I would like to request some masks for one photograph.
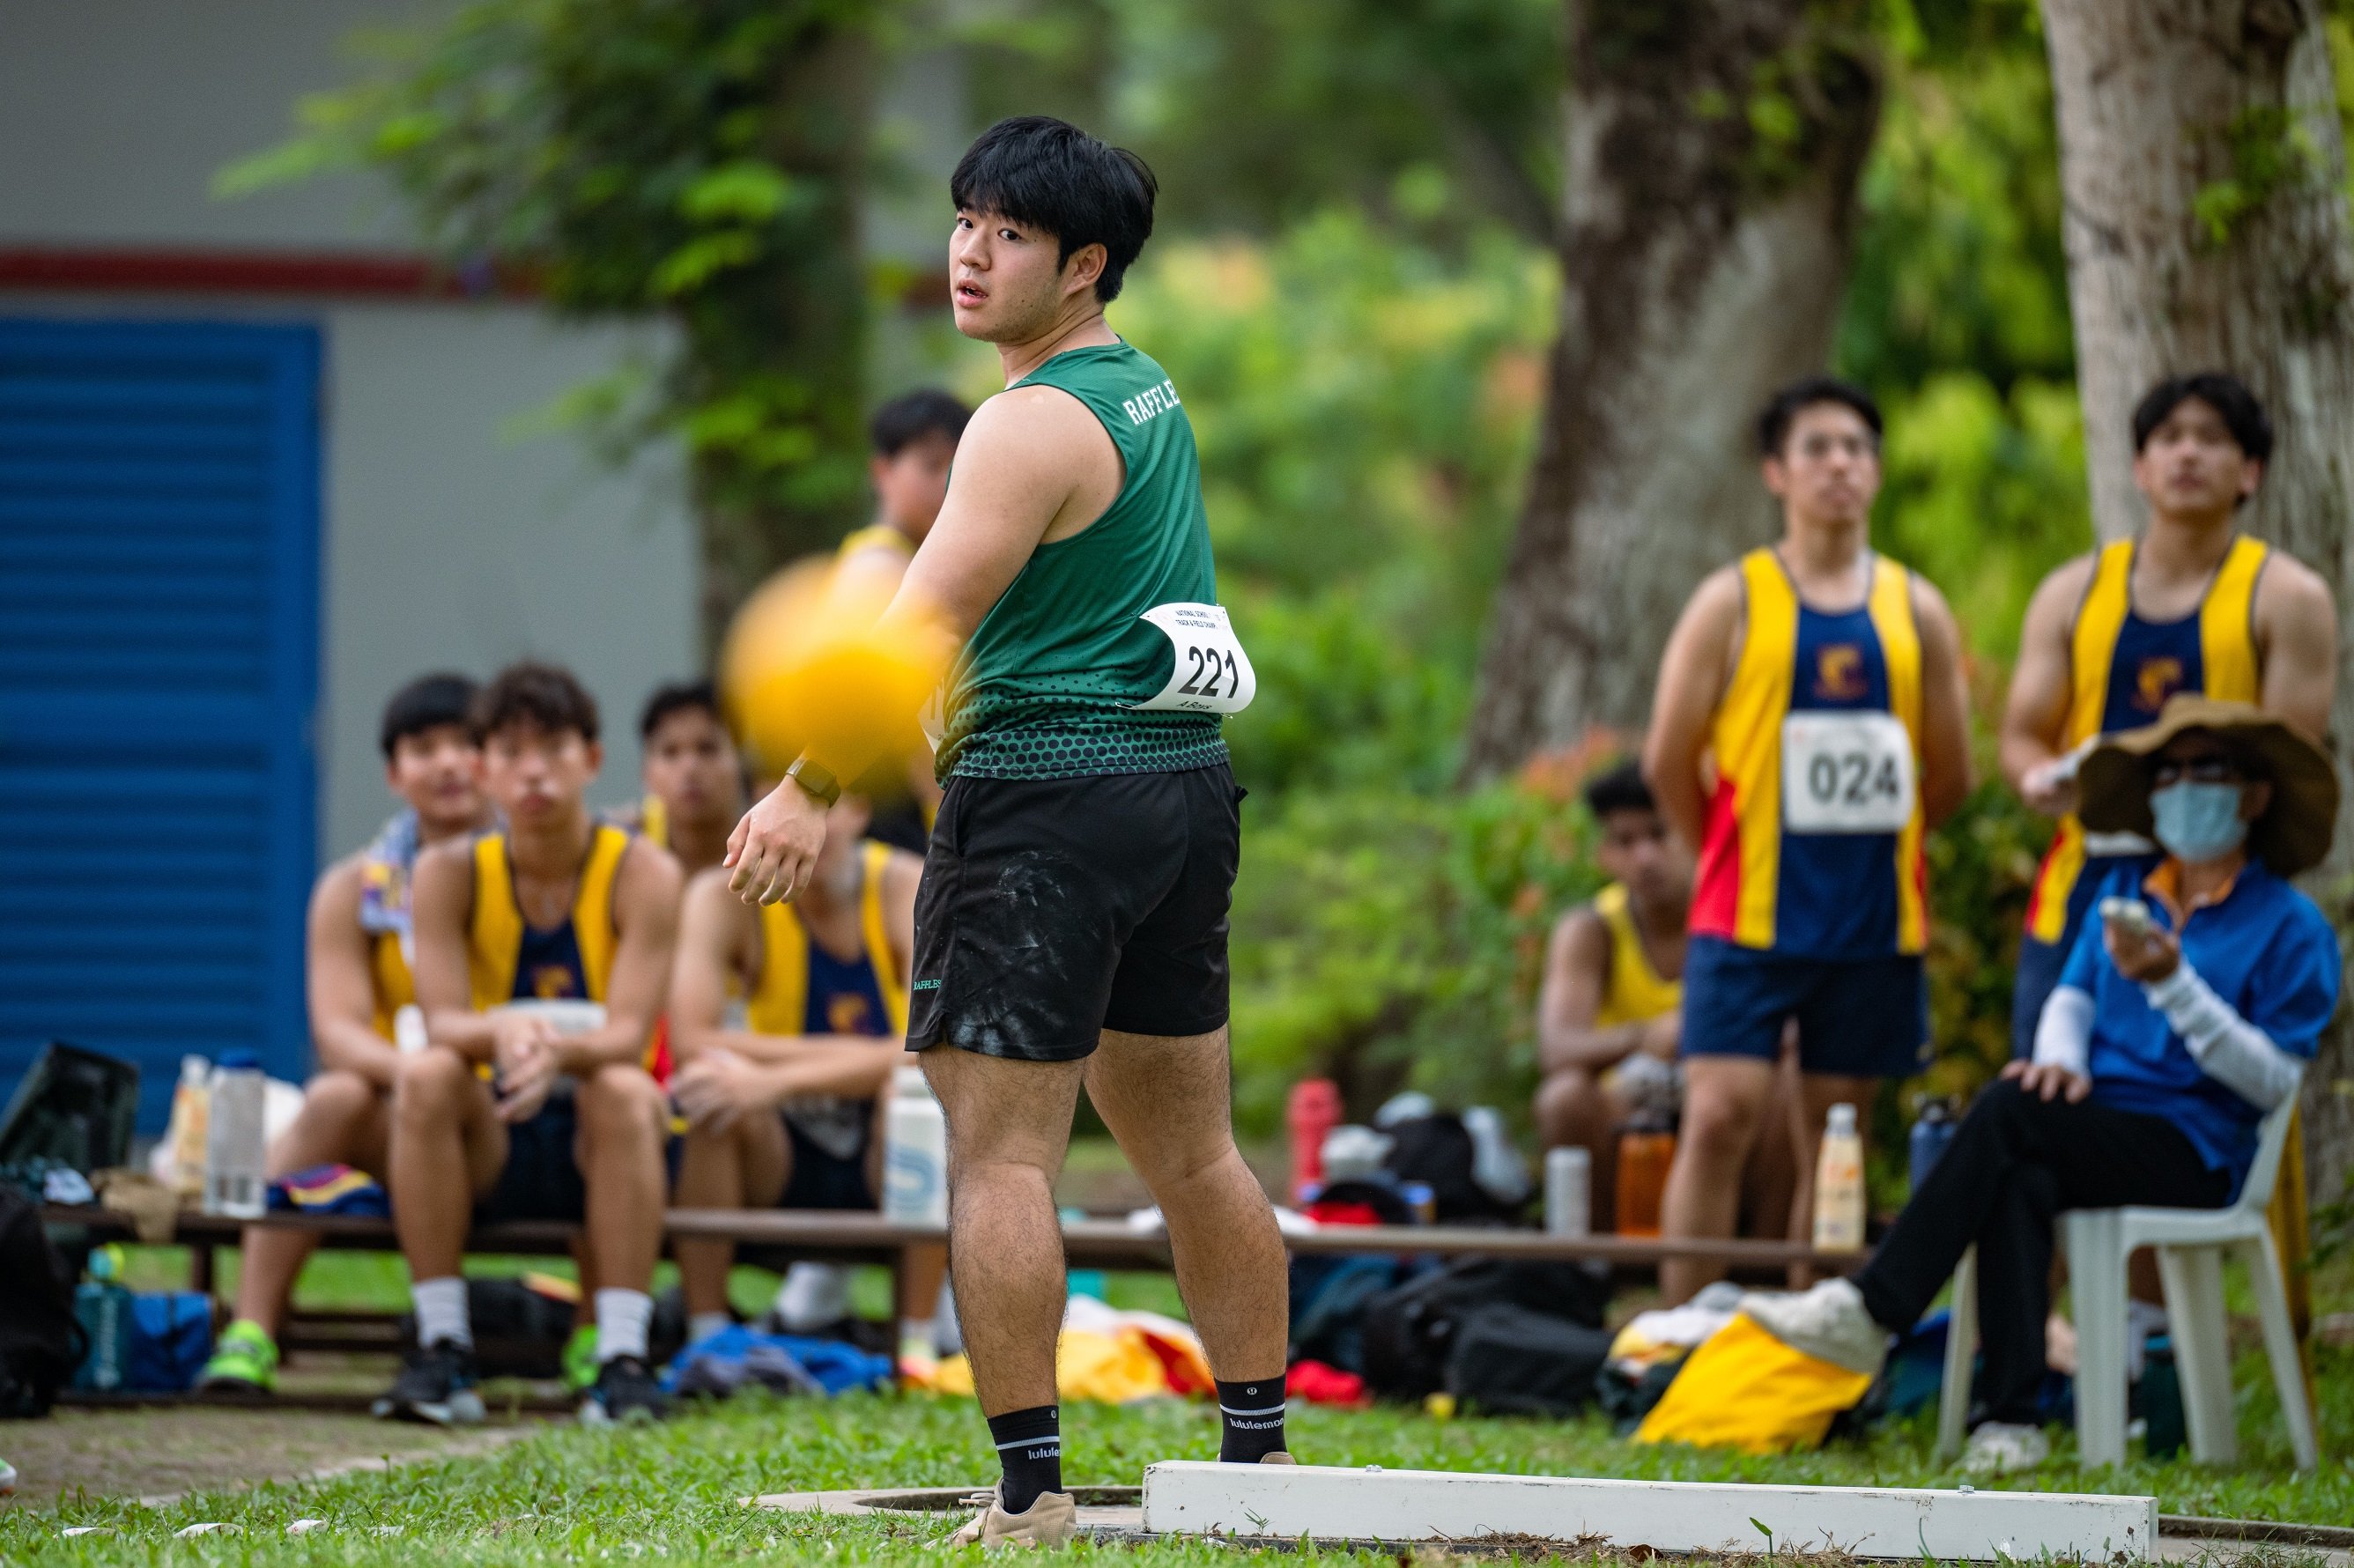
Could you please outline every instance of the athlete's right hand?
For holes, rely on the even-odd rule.
[[[731,834],[723,864],[731,870],[729,886],[746,904],[767,905],[790,900],[807,885],[826,838],[826,811],[814,797],[791,779],[785,779],[748,811]]]
[[[529,1119],[546,1105],[560,1069],[554,1027],[544,1018],[526,1015],[505,1015],[493,1025],[493,1063],[496,1074],[496,1114],[504,1121],[515,1125]]]
[[[2021,799],[2032,810],[2049,816],[2062,816],[2076,809],[2079,797],[2075,774],[2067,758],[2060,758],[2030,769],[2020,779]]]

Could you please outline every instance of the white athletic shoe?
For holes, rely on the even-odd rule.
[[[1808,1291],[1796,1293],[1751,1293],[1743,1297],[1740,1308],[1787,1346],[1828,1362],[1868,1377],[1877,1376],[1885,1360],[1889,1332],[1871,1318],[1858,1288],[1843,1277],[1822,1281]]]
[[[1059,1547],[1070,1542],[1077,1532],[1074,1496],[1068,1492],[1042,1492],[1022,1514],[1008,1513],[1002,1506],[999,1488],[977,1496],[969,1500],[981,1506],[981,1511],[949,1538],[949,1545],[960,1546],[978,1544],[990,1551],[1016,1547]]]
[[[780,1329],[787,1333],[811,1333],[838,1323],[849,1315],[848,1271],[840,1266],[801,1260],[790,1265],[775,1299],[773,1314]]]
[[[1988,1421],[1973,1429],[1960,1463],[1963,1469],[1971,1473],[1999,1475],[2036,1468],[2049,1457],[2051,1444],[2040,1426]]]

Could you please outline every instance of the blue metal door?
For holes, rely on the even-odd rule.
[[[302,916],[315,856],[313,722],[317,676],[319,549],[318,334],[309,327],[0,320],[0,1095],[5,1095],[47,1040],[61,1039],[135,1061],[142,1071],[142,1130],[161,1129],[180,1054],[254,1047],[273,1074],[301,1079],[309,1057],[302,997]]]

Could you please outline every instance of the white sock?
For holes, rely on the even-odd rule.
[[[688,1323],[688,1343],[693,1344],[731,1327],[734,1323],[731,1315],[725,1311],[690,1313]]]
[[[448,1340],[471,1351],[472,1343],[465,1282],[461,1277],[449,1277],[413,1282],[411,1291],[419,1346],[427,1347]]]
[[[648,1331],[653,1308],[652,1297],[644,1291],[616,1288],[599,1288],[595,1293],[594,1301],[598,1335],[598,1360],[600,1365],[619,1356],[633,1356],[644,1361],[648,1354]]]

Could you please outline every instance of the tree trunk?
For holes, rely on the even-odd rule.
[[[763,151],[797,185],[796,238],[769,266],[746,271],[734,286],[750,297],[738,307],[684,321],[696,366],[726,366],[758,412],[758,440],[730,441],[702,453],[694,477],[703,524],[702,609],[706,645],[716,649],[739,602],[770,573],[797,557],[829,548],[863,519],[865,493],[864,373],[869,320],[859,195],[867,178],[876,46],[870,24],[838,17],[815,5],[783,49],[774,116]]]
[[[1601,726],[1633,731],[1646,720],[1659,652],[1683,599],[1705,572],[1774,533],[1774,515],[1757,478],[1751,421],[1775,387],[1824,365],[1845,274],[1853,191],[1876,124],[1880,91],[1864,4],[1855,0],[1681,0],[1636,6],[1607,0],[1570,0],[1571,90],[1561,264],[1564,289],[1542,443],[1495,615],[1467,747],[1466,774],[1489,776]]]
[[[2349,604],[2349,521],[2354,507],[2354,247],[2344,193],[2345,156],[2321,0],[2044,0],[2065,197],[2065,239],[2095,525],[2104,539],[2128,536],[2143,524],[2143,504],[2131,482],[2130,409],[2161,376],[2214,367],[2242,376],[2268,405],[2278,434],[2274,454],[2245,525],[2308,562],[2333,588],[2343,616]],[[2317,1195],[2338,1192],[2354,1157],[2354,1044],[2341,1023],[2306,1079],[2306,1141]],[[2354,643],[2342,629],[2333,745],[2343,772],[2354,742],[2354,689],[2343,662]],[[2341,813],[2335,853],[2312,884],[2317,893],[2339,888],[2354,858],[2354,821]]]

